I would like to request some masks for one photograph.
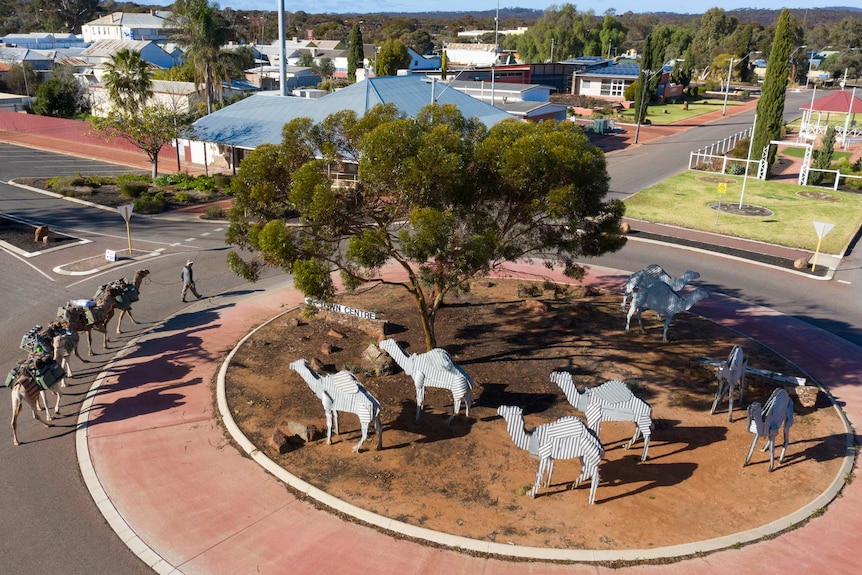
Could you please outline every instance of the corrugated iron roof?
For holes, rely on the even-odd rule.
[[[436,85],[416,76],[394,76],[375,78],[359,82],[323,97],[315,99],[281,96],[277,93],[259,93],[199,119],[193,125],[198,139],[251,149],[265,143],[280,143],[282,139],[282,126],[295,118],[307,117],[316,123],[322,122],[328,115],[345,110],[352,110],[361,116],[368,110],[381,103],[392,103],[408,116],[415,116],[423,107],[432,102],[432,85],[439,104],[451,103],[457,105],[465,117],[475,117],[489,127],[500,121],[513,117],[504,111],[446,86]]]

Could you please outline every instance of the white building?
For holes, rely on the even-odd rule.
[[[95,42],[101,40],[148,40],[160,43],[168,42],[172,31],[167,25],[167,21],[173,13],[169,11],[162,11],[152,10],[148,13],[135,13],[115,12],[82,25],[82,34],[85,42]]]

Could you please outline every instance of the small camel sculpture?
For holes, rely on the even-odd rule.
[[[108,349],[109,338],[107,331],[107,322],[117,303],[116,296],[122,293],[125,288],[112,283],[100,294],[98,300],[75,300],[68,302],[65,306],[60,308],[58,312],[59,319],[67,325],[70,330],[76,333],[83,331],[87,333],[88,355],[93,356],[91,331],[95,330],[104,333],[104,348]]]
[[[473,403],[472,390],[474,384],[472,378],[454,361],[446,350],[438,348],[419,354],[407,354],[394,339],[384,339],[379,345],[402,369],[406,373],[413,378],[416,389],[416,420],[418,420],[424,403],[425,387],[432,387],[448,389],[453,393],[454,411],[452,416],[448,418],[447,425],[459,413],[461,400],[465,400],[465,415],[469,417],[469,409]]]
[[[624,293],[621,306],[624,310],[628,299],[633,296],[634,292],[647,289],[652,285],[658,282],[663,282],[670,286],[674,291],[678,291],[693,280],[700,277],[699,273],[688,269],[680,278],[675,279],[671,276],[658,264],[651,264],[636,272],[630,276],[624,287]]]
[[[774,461],[775,439],[780,428],[783,427],[784,433],[784,442],[779,458],[779,463],[782,463],[789,441],[790,427],[794,424],[793,402],[785,388],[776,388],[762,408],[760,402],[753,402],[748,408],[748,427],[750,432],[755,434],[745,460],[744,466],[748,464],[752,455],[758,438],[763,437],[768,439],[762,451],[769,451],[770,457],[769,472],[774,470]]]
[[[708,297],[709,293],[701,288],[696,289],[684,298],[674,291],[665,283],[659,282],[642,291],[635,292],[632,298],[627,316],[625,332],[629,332],[631,318],[636,312],[640,330],[644,331],[640,313],[645,309],[651,309],[665,317],[662,341],[667,342],[667,331],[674,316],[683,311],[688,311],[697,302]]]
[[[611,380],[599,386],[579,391],[570,373],[556,371],[551,373],[550,379],[561,388],[570,404],[586,415],[588,427],[599,436],[601,421],[633,421],[635,425],[635,433],[627,445],[627,449],[632,447],[639,437],[643,435],[644,445],[641,461],[646,461],[653,423],[651,417],[651,406],[640,398],[634,395],[625,383],[619,380]]]
[[[743,349],[739,346],[734,346],[731,351],[725,363],[717,370],[718,388],[711,409],[711,415],[714,414],[718,406],[727,394],[729,402],[728,421],[732,423],[734,398],[734,390],[739,389],[739,404],[742,405],[745,380],[745,372],[747,367],[748,361],[744,356]]]
[[[9,376],[13,378],[10,385],[11,392],[12,414],[11,426],[12,430],[13,445],[17,446],[20,445],[17,434],[17,419],[23,403],[27,403],[32,409],[34,418],[38,420],[47,427],[51,427],[50,418],[50,412],[48,412],[47,419],[43,419],[39,413],[38,400],[41,390],[35,379],[26,367],[23,362],[20,362]],[[58,396],[58,406],[59,404],[59,394]]]
[[[378,440],[376,450],[382,450],[382,427],[380,415],[380,404],[349,371],[340,371],[336,374],[323,376],[312,370],[306,359],[299,359],[288,365],[301,376],[321,401],[326,414],[327,426],[327,443],[331,444],[332,427],[334,422],[335,433],[339,435],[338,424],[338,411],[348,411],[356,414],[359,418],[361,429],[361,438],[353,448],[354,453],[359,452],[362,445],[367,439],[369,423],[373,421]]]
[[[121,325],[126,314],[135,325],[140,325],[133,317],[131,304],[139,300],[140,288],[143,281],[150,273],[148,269],[137,269],[134,274],[132,283],[127,282],[124,278],[112,282],[124,289],[118,296],[116,307],[119,311],[116,333],[121,334]],[[108,316],[105,323],[109,323],[114,314],[114,308],[108,311]]]
[[[516,446],[527,451],[540,459],[538,471],[535,483],[529,494],[534,499],[546,469],[547,471],[546,488],[550,483],[555,459],[566,459],[579,458],[582,466],[582,472],[572,485],[572,490],[588,477],[592,478],[588,503],[594,503],[596,489],[599,481],[599,464],[604,455],[604,450],[600,441],[594,432],[587,427],[578,417],[568,416],[539,426],[530,431],[525,428],[522,407],[504,405],[498,408],[498,413],[506,422],[508,432]]]

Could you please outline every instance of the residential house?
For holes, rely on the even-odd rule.
[[[377,104],[391,103],[409,116],[414,116],[434,98],[439,104],[455,104],[465,117],[475,117],[487,126],[512,117],[504,111],[456,90],[438,90],[433,81],[417,76],[389,76],[364,80],[319,98],[303,98],[279,95],[271,92],[257,94],[199,119],[193,126],[197,141],[188,143],[187,161],[209,165],[214,164],[220,169],[236,167],[247,151],[266,143],[281,143],[283,124],[297,118],[308,117],[317,124],[333,113],[350,110],[361,116]]]
[[[445,84],[451,88],[493,105],[504,110],[513,116],[532,121],[556,120],[561,121],[566,119],[567,105],[549,102],[552,87],[535,84],[526,84],[497,81],[492,82],[484,80],[478,81],[453,80]],[[438,89],[447,89],[441,85]]]
[[[85,41],[89,43],[105,40],[135,40],[152,41],[158,43],[164,43],[169,41],[172,31],[168,23],[172,13],[168,11],[152,10],[147,13],[114,12],[82,25],[82,35]]]
[[[96,71],[96,77],[101,78],[100,70],[111,60],[112,56],[121,50],[126,49],[139,52],[143,60],[155,67],[165,69],[170,68],[180,63],[175,56],[169,54],[158,44],[152,41],[138,40],[98,40],[78,55],[80,59],[91,63]]]
[[[11,66],[16,64],[21,65],[25,63],[31,67],[36,72],[52,70],[54,63],[54,54],[50,51],[34,50],[26,48],[22,48],[0,47],[0,61]]]
[[[262,65],[249,69],[245,70],[245,79],[262,90],[276,90],[280,89],[280,67],[269,65]],[[285,79],[287,90],[293,90],[306,87],[315,87],[321,82],[321,78],[319,74],[315,74],[310,67],[290,66],[286,66]]]
[[[627,63],[592,69],[584,72],[575,72],[573,82],[572,93],[576,95],[583,95],[613,102],[620,102],[625,101],[625,90],[632,84],[637,81],[640,75],[640,65]],[[660,100],[664,100],[682,97],[684,86],[670,83],[670,75],[673,66],[664,66],[661,71],[661,78],[658,84],[656,95]]]
[[[38,32],[23,34],[8,34],[0,38],[0,43],[5,44],[11,47],[27,48],[33,50],[53,50],[67,48],[86,48],[88,44],[81,35]]]

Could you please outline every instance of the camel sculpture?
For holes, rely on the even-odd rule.
[[[739,389],[739,404],[742,405],[745,380],[745,372],[747,367],[748,361],[744,356],[742,348],[734,345],[724,365],[720,366],[717,372],[718,388],[711,409],[711,415],[714,414],[718,406],[727,394],[729,402],[728,421],[732,423],[733,419],[734,390]]]
[[[699,273],[688,269],[680,278],[675,279],[671,276],[658,264],[650,264],[650,265],[636,272],[630,276],[624,288],[624,293],[621,306],[624,310],[628,299],[637,291],[646,290],[652,285],[658,282],[663,282],[670,286],[674,291],[678,291],[693,280],[700,277]]]
[[[700,287],[683,298],[662,281],[654,284],[645,290],[635,292],[632,298],[626,320],[625,332],[629,332],[631,318],[636,312],[640,330],[644,331],[640,313],[645,309],[652,309],[661,315],[665,316],[662,341],[667,342],[667,331],[674,316],[683,311],[688,311],[697,302],[708,297],[709,293]]]
[[[138,325],[138,322],[133,318],[131,304],[139,300],[140,288],[143,281],[150,273],[148,269],[137,269],[134,274],[132,283],[127,282],[124,278],[117,280],[113,283],[123,288],[122,293],[117,296],[117,303],[115,308],[119,310],[118,321],[116,331],[117,334],[122,334],[121,325],[124,318],[127,314],[133,324]],[[105,324],[109,323],[114,314],[114,309],[110,309]]]
[[[769,451],[770,457],[769,471],[773,471],[774,464],[775,439],[781,427],[784,431],[784,442],[779,458],[780,464],[783,460],[789,441],[790,427],[794,424],[793,402],[785,388],[776,388],[764,406],[757,402],[753,402],[748,408],[748,427],[750,432],[755,434],[745,460],[744,466],[748,464],[752,455],[758,438],[763,437],[768,439],[762,451]]]
[[[416,420],[418,420],[424,403],[425,387],[432,387],[448,389],[452,392],[454,406],[453,415],[447,419],[447,424],[451,422],[460,410],[461,399],[465,401],[465,415],[469,417],[469,409],[473,403],[472,389],[474,384],[472,378],[454,361],[446,350],[438,348],[419,354],[407,354],[394,339],[384,339],[379,345],[402,369],[406,373],[413,378],[416,389]]]
[[[24,362],[20,362],[10,373],[7,382],[11,390],[12,416],[11,424],[13,443],[16,446],[20,445],[17,435],[17,419],[23,403],[27,403],[32,409],[34,418],[47,427],[51,427],[49,410],[45,420],[39,413],[38,400],[41,390],[35,379],[26,366]],[[57,406],[59,408],[59,394]]]
[[[641,461],[646,461],[653,423],[651,417],[651,406],[640,398],[634,395],[625,383],[619,380],[611,380],[599,386],[579,391],[570,373],[556,371],[551,373],[550,379],[561,388],[570,404],[586,415],[588,427],[599,436],[601,421],[633,421],[635,425],[635,433],[627,445],[627,449],[632,447],[642,434],[644,441],[644,446]]]
[[[382,450],[382,428],[379,403],[349,371],[340,371],[336,374],[323,376],[314,371],[305,359],[298,359],[288,366],[300,375],[323,404],[327,423],[327,444],[331,444],[332,427],[334,422],[335,433],[339,435],[338,424],[338,411],[348,411],[354,413],[359,417],[361,428],[361,438],[353,448],[354,453],[359,452],[362,445],[367,439],[369,423],[373,422],[378,441],[376,450]]]
[[[544,486],[549,487],[555,459],[571,459],[576,457],[581,460],[582,472],[572,485],[572,490],[588,477],[592,478],[588,503],[594,503],[596,489],[599,481],[598,465],[604,456],[604,450],[600,441],[594,432],[585,425],[577,416],[567,416],[539,426],[530,431],[525,428],[522,407],[504,405],[498,408],[498,413],[506,422],[508,432],[516,446],[527,451],[532,455],[540,459],[538,471],[535,483],[529,494],[534,498],[540,485],[542,477],[547,469],[547,477]]]
[[[88,355],[92,357],[92,337],[91,333],[94,329],[104,334],[104,348],[108,349],[109,338],[107,331],[107,323],[113,310],[117,303],[117,296],[124,292],[125,288],[112,282],[100,295],[97,300],[72,300],[58,310],[59,319],[74,333],[87,332]]]

